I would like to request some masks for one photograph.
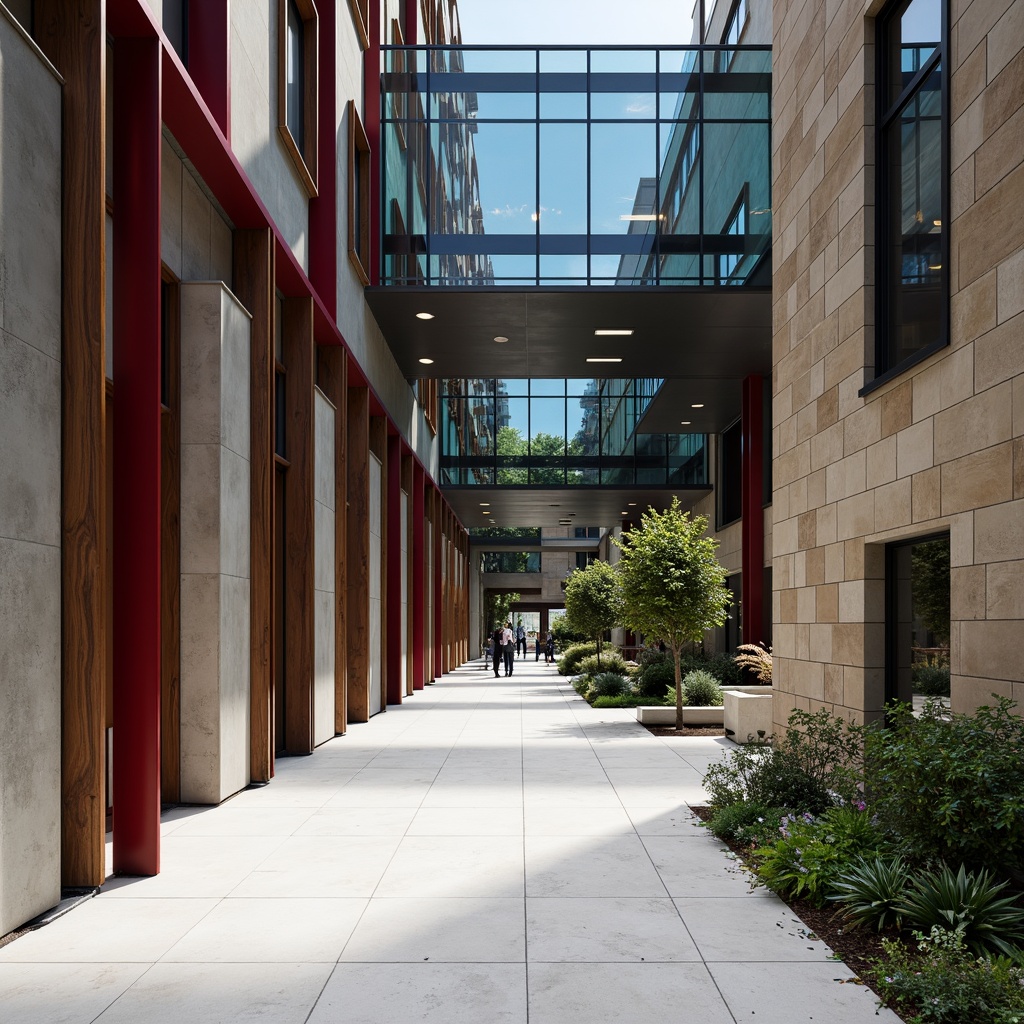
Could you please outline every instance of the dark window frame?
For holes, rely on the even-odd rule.
[[[720,530],[742,520],[742,417],[735,420],[719,433],[716,456],[716,529]],[[735,485],[735,495],[726,484],[726,435],[730,435],[735,430],[738,434],[735,474],[737,478]],[[736,515],[730,515],[732,508],[726,508],[726,502],[734,500],[737,506]]]
[[[354,101],[349,100],[347,113],[348,127],[348,252],[350,261],[364,286],[370,283],[369,271],[371,264],[370,211],[372,166],[370,146]]]
[[[310,198],[317,196],[318,152],[318,16],[313,0],[278,0],[278,128],[286,149],[295,165],[302,185]],[[289,13],[294,12],[302,24],[301,50],[301,129],[296,125],[298,139],[289,122],[288,99],[288,52],[291,31]]]
[[[180,59],[183,66],[189,68],[189,0],[163,0],[162,7],[162,27],[165,35]],[[173,15],[175,6],[178,11],[177,24],[173,26],[175,30],[173,34],[168,24],[169,16]]]
[[[890,99],[892,92],[890,50],[893,28],[913,0],[900,0],[888,6],[876,20],[875,221],[875,336],[873,376],[858,393],[864,396],[947,346],[950,340],[950,292],[949,275],[950,253],[950,124],[949,19],[948,0],[940,0],[941,37],[934,51],[894,99]],[[914,99],[922,93],[937,67],[940,75],[940,168],[939,172],[941,231],[940,245],[941,263],[939,328],[938,337],[903,359],[891,361],[891,340],[889,330],[891,299],[887,283],[889,279],[889,240],[893,216],[899,217],[901,212],[891,210],[889,199],[890,182],[887,131]]]

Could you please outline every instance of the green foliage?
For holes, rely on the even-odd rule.
[[[805,898],[820,906],[840,875],[847,870],[856,857],[877,852],[882,838],[865,811],[850,807],[832,807],[817,819],[810,814],[783,817],[780,824],[781,837],[770,845],[755,850],[756,870],[760,881],[780,895]]]
[[[594,708],[630,708],[652,706],[657,706],[668,703],[667,701],[639,695],[635,693],[627,693],[617,696],[603,696],[597,697],[591,702]]]
[[[899,904],[899,909],[906,923],[922,930],[937,928],[958,933],[966,947],[976,954],[992,951],[1009,956],[1016,955],[1024,937],[1024,911],[1012,896],[1000,896],[1008,882],[997,883],[986,869],[978,873],[968,872],[962,864],[956,874],[945,864],[936,869],[923,872],[912,880],[910,890]]]
[[[666,651],[662,651],[658,646],[651,644],[647,644],[638,650],[635,660],[642,671],[652,666],[667,663],[671,665],[672,661],[670,653]]]
[[[694,670],[687,674],[683,680],[686,706],[695,707],[711,707],[722,706],[724,699],[722,689],[717,679],[706,670]]]
[[[558,650],[563,650],[574,644],[585,642],[588,638],[584,635],[572,629],[565,615],[555,617],[551,625],[550,630]]]
[[[901,927],[902,915],[899,906],[910,883],[910,869],[906,861],[900,856],[876,855],[857,858],[835,881],[828,899],[841,903],[841,915],[855,927],[866,926],[879,931],[892,926]]]
[[[669,657],[664,660],[653,662],[642,668],[635,681],[635,689],[638,694],[651,697],[656,697],[660,700],[667,686],[674,687],[675,672],[674,665]]]
[[[866,732],[865,762],[873,809],[883,827],[912,862],[926,862],[935,858],[977,869],[993,863],[1011,874],[1024,866],[1024,773],[1020,752],[1024,747],[1024,718],[1013,713],[1014,702],[1000,697],[994,706],[979,707],[973,715],[952,714],[936,702],[929,702],[918,717],[908,705],[896,705],[890,711],[890,727]]]
[[[584,641],[579,643],[572,644],[564,649],[557,660],[557,668],[562,675],[569,676],[577,674],[580,670],[580,663],[587,657],[596,655],[596,643]]]
[[[582,675],[577,677],[572,681],[572,685],[577,694],[587,699],[592,681],[591,677]]]
[[[1018,1024],[1024,1020],[1024,970],[1005,957],[977,958],[971,954],[958,934],[934,929],[927,938],[920,932],[915,933],[918,943],[916,951],[900,942],[883,940],[884,956],[873,965],[871,971],[875,985],[884,1003],[903,1013],[913,1012],[914,1016],[906,1016],[907,1024],[964,1024],[970,1020],[981,1024]]]
[[[914,613],[939,644],[948,644],[950,637],[950,552],[949,538],[923,543],[915,544],[911,551],[911,576],[912,598]]]
[[[725,841],[742,845],[765,846],[774,841],[779,835],[779,825],[785,811],[775,808],[768,808],[756,802],[742,802],[718,809],[708,823],[708,827],[712,834]]]
[[[597,655],[592,653],[583,658],[578,665],[577,671],[582,674],[595,677],[598,673],[607,671],[623,676],[629,676],[627,664],[620,653],[615,648],[608,648],[600,657],[600,662]]]
[[[583,569],[575,569],[567,579],[565,589],[566,618],[572,629],[594,639],[600,657],[602,638],[605,632],[618,625],[621,614],[621,601],[616,570],[608,563],[603,561],[595,561]]]
[[[913,666],[912,671],[912,678],[913,692],[920,695],[938,697],[943,696],[950,697],[950,670],[948,666],[940,666],[921,663]]]
[[[511,607],[520,601],[520,595],[516,593],[501,593],[488,590],[485,608],[485,616],[488,627],[488,632],[492,632],[497,625],[503,625],[512,618]]]
[[[853,802],[859,798],[858,787],[861,731],[830,715],[824,709],[816,714],[795,710],[789,719],[787,733],[772,746],[763,742],[746,745],[730,752],[727,759],[709,768],[703,781],[713,807],[720,807],[743,800],[817,814],[838,803]]]
[[[629,683],[627,678],[621,674],[611,670],[600,672],[593,677],[588,693],[589,697],[608,697],[621,696],[629,692]]]

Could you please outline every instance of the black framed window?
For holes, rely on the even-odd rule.
[[[188,0],[163,0],[162,7],[162,26],[165,34],[184,65],[188,67]]]
[[[949,185],[948,127],[947,6],[945,0],[898,0],[877,21],[878,101],[876,137],[876,347],[875,382],[881,383],[948,343]]]
[[[288,0],[286,15],[287,35],[286,44],[285,77],[286,99],[286,123],[301,154],[304,150],[304,110],[303,99],[305,76],[305,52],[304,25],[297,6],[294,0]]]
[[[748,0],[735,0],[731,9],[728,20],[721,39],[723,46],[734,47],[739,45],[748,17]],[[717,55],[717,71],[729,71],[735,57],[735,51],[720,51]]]
[[[719,255],[719,284],[744,283],[740,271],[743,260],[748,226],[748,188],[744,186],[733,207],[722,232],[734,246],[734,251]]]
[[[719,527],[723,527],[741,518],[742,514],[742,421],[738,420],[719,435],[718,478],[717,482]]]

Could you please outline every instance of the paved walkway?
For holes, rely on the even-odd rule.
[[[162,873],[153,879],[111,879],[101,894],[64,917],[0,949],[0,1019],[6,1024],[215,1024],[258,1020],[274,1024],[577,1024],[708,1024],[817,1022],[863,1024],[899,1020],[887,1011],[877,1017],[871,991],[841,982],[851,975],[772,895],[750,889],[742,873],[684,806],[701,798],[701,772],[726,746],[724,739],[658,740],[637,725],[630,711],[593,711],[554,672],[530,657],[498,681],[480,661],[463,667],[405,703],[321,747],[313,757],[282,760],[272,785],[244,792],[217,808],[182,808],[165,816]]]

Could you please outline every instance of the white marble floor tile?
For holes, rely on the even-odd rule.
[[[407,836],[402,842],[375,892],[374,896],[445,896],[510,897],[523,895],[523,847],[518,838],[485,836],[453,837]]]
[[[315,810],[294,833],[298,836],[401,836],[405,833],[417,812],[416,807],[329,807]]]
[[[627,812],[638,834],[642,836],[652,836],[656,835],[702,837],[707,838],[709,834],[699,819],[686,807],[679,807],[666,811],[659,807],[631,806]]]
[[[293,834],[316,810],[306,807],[262,807],[256,806],[238,807],[228,806],[207,809],[205,813],[195,815],[181,821],[175,832],[176,836],[254,836],[283,837]]]
[[[642,840],[670,895],[674,897],[699,897],[704,896],[725,897],[751,895],[763,897],[769,895],[764,888],[751,891],[751,875],[735,860],[730,858],[720,842],[709,837],[693,836],[643,836]]]
[[[522,898],[381,898],[371,900],[341,956],[343,962],[475,963],[522,962],[525,956],[525,929]]]
[[[646,897],[663,897],[668,895],[659,875],[644,852],[643,844],[634,836],[568,837],[526,836],[527,896]]]
[[[485,1024],[526,1024],[526,970],[524,964],[358,964],[342,963],[336,967],[308,1020],[308,1024]]]
[[[626,963],[672,961],[700,961],[700,954],[670,899],[666,898],[527,898],[527,949],[530,962]]]
[[[149,964],[133,963],[24,963],[0,962],[0,1018],[6,1024],[89,1024],[127,988],[149,968]]]
[[[526,834],[532,836],[600,836],[633,835],[634,829],[629,817],[621,807],[564,807],[535,806],[531,804],[525,811]]]
[[[412,836],[520,836],[524,833],[523,812],[520,806],[505,807],[492,805],[485,806],[428,806],[424,804],[417,812],[406,834]]]

